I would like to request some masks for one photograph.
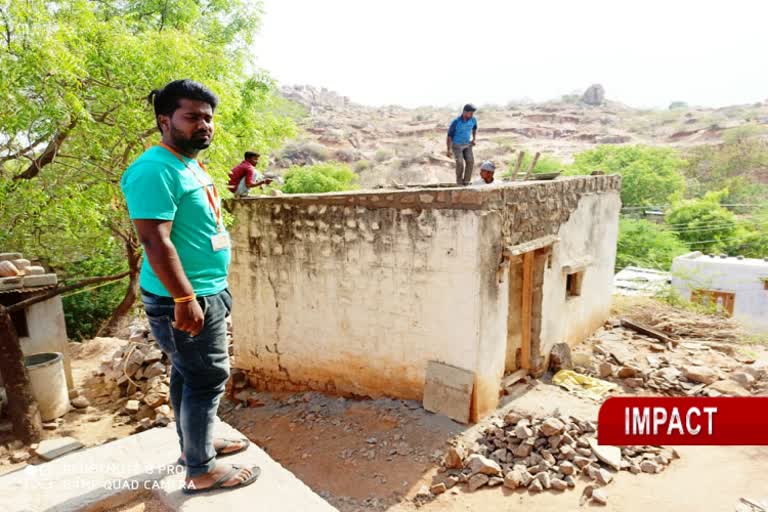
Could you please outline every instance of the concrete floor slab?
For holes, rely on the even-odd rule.
[[[262,474],[258,481],[246,488],[187,497],[182,494],[183,468],[175,465],[179,452],[175,424],[165,428],[156,428],[99,446],[75,452],[38,466],[28,466],[18,471],[0,477],[0,508],[5,512],[87,512],[102,511],[126,503],[141,493],[152,492],[173,509],[186,512],[249,509],[293,511],[312,512],[332,512],[336,510],[259,448],[252,445],[247,451],[227,458],[233,462],[252,463],[261,466]],[[243,437],[240,433],[225,423],[217,422],[216,436]]]

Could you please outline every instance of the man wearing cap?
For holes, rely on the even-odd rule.
[[[457,185],[469,185],[474,165],[474,159],[472,147],[475,145],[477,128],[477,122],[473,115],[477,108],[471,104],[466,104],[463,108],[462,114],[453,120],[449,127],[447,137],[447,154],[449,158],[453,157],[455,161],[456,181]]]
[[[486,160],[481,164],[480,169],[480,178],[476,180],[471,184],[474,186],[480,186],[489,185],[494,183],[494,176],[496,167],[494,163],[490,160]]]

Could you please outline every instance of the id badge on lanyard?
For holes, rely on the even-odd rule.
[[[206,183],[198,177],[197,172],[190,168],[187,162],[174,150],[170,147],[164,144],[159,145],[176,156],[193,175],[205,191],[209,206],[213,214],[217,227],[218,232],[210,238],[212,249],[215,252],[230,248],[231,244],[229,234],[224,230],[222,216],[220,199],[216,187],[202,163],[198,160],[198,164],[208,176],[211,181],[210,185]]]

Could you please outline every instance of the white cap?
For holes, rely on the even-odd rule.
[[[494,163],[489,160],[485,160],[487,161],[483,161],[480,167],[480,170],[483,171],[495,172],[496,167]]]

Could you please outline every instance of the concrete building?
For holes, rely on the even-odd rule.
[[[705,304],[717,304],[718,308],[732,316],[750,330],[757,333],[768,333],[768,260],[758,259],[705,255],[700,252],[693,252],[673,259],[672,268],[672,286],[683,297],[694,302]]]
[[[235,218],[230,284],[234,297],[234,365],[250,373],[251,384],[260,389],[315,390],[348,395],[387,396],[422,400],[429,366],[436,362],[471,373],[471,402],[466,415],[473,420],[496,408],[503,374],[522,368],[539,375],[547,368],[550,347],[559,342],[578,343],[599,327],[609,315],[618,226],[620,177],[614,176],[583,176],[546,181],[514,182],[487,187],[380,190],[328,194],[246,198],[230,204]]]
[[[50,299],[33,305],[12,315],[12,319],[24,355],[29,355],[46,352],[62,352],[67,385],[70,389],[74,387],[69,353],[67,348],[68,342],[62,300],[59,295]],[[57,282],[57,275],[44,273],[43,267],[26,266],[17,277],[0,277],[0,304],[8,306],[42,293],[55,286]],[[22,255],[17,253],[0,253],[0,261],[23,262],[29,265],[28,260],[22,259]],[[2,385],[2,376],[0,376],[0,385]]]

